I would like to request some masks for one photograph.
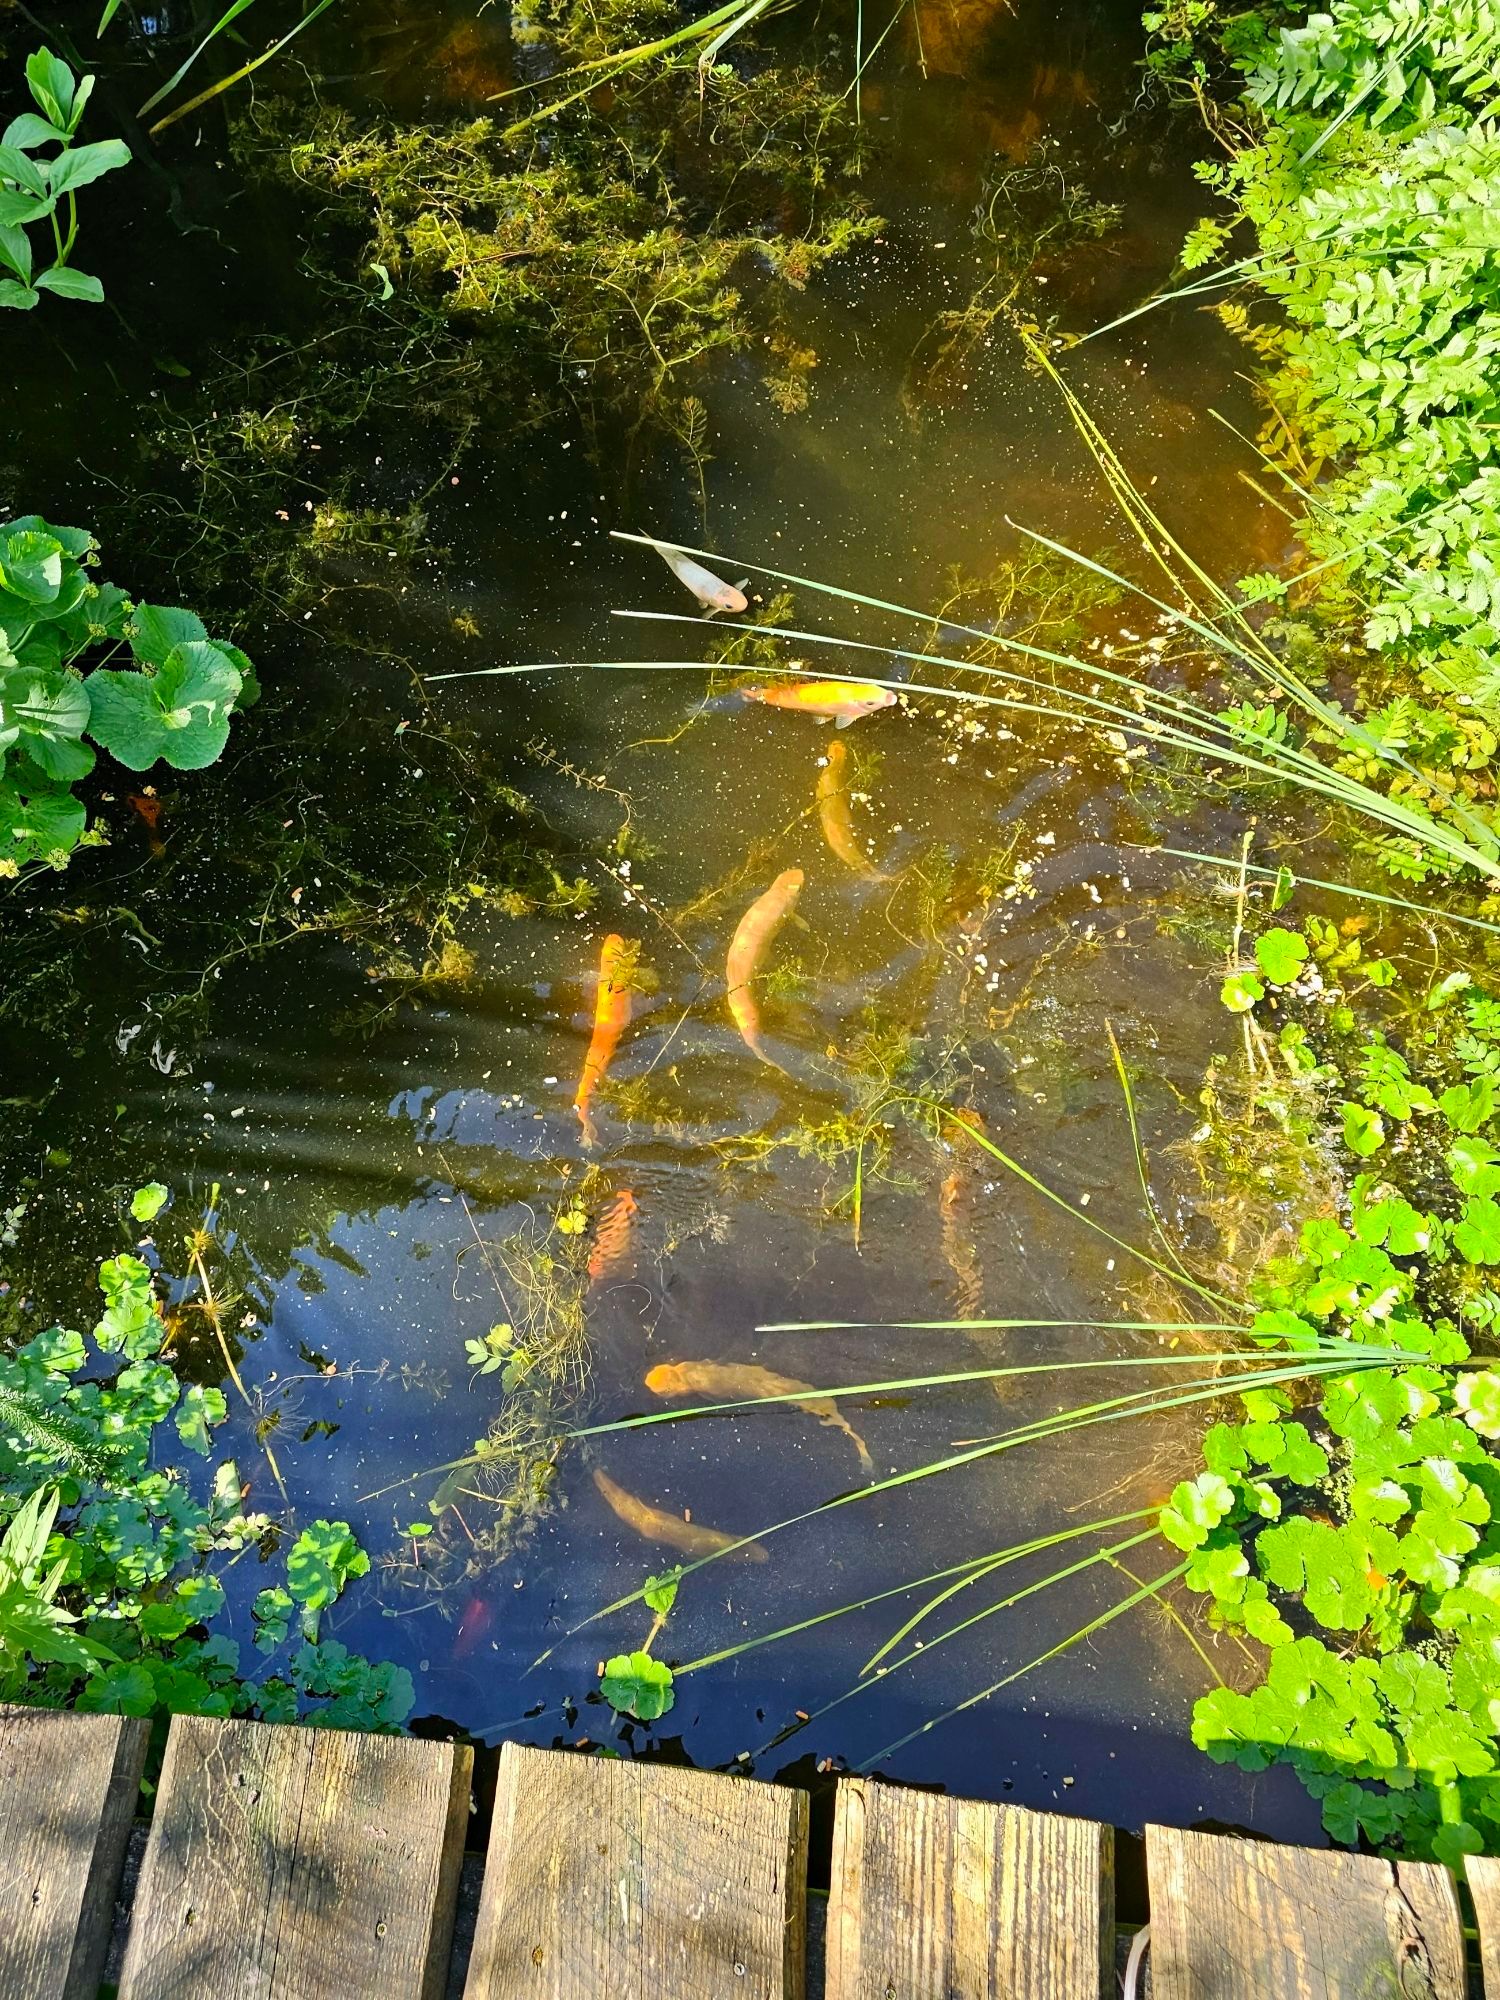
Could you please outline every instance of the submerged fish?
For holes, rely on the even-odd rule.
[[[610,933],[602,944],[593,1029],[574,1103],[580,1119],[584,1145],[591,1148],[597,1144],[597,1133],[589,1110],[593,1094],[607,1070],[620,1036],[631,1017],[631,994],[622,977],[627,953],[626,942],[619,934]]]
[[[620,1192],[599,1219],[587,1265],[587,1275],[591,1283],[596,1283],[617,1267],[627,1253],[639,1205],[632,1191],[626,1188]]]
[[[750,1051],[772,1066],[780,1068],[766,1052],[761,1041],[759,1010],[749,984],[766,946],[794,906],[805,879],[802,869],[792,869],[780,873],[768,890],[752,903],[740,920],[730,946],[727,959],[728,1000],[732,1016]]]
[[[142,822],[147,831],[149,847],[152,855],[159,858],[165,854],[165,843],[158,830],[163,808],[162,800],[153,792],[127,795],[126,803]]]
[[[895,704],[897,698],[894,691],[869,682],[832,680],[808,678],[743,690],[746,698],[771,706],[813,715],[820,720],[834,719],[837,727],[843,728],[861,717]]]
[[[647,1540],[666,1545],[694,1559],[727,1551],[739,1559],[762,1563],[769,1561],[768,1552],[761,1544],[698,1525],[649,1504],[619,1486],[601,1469],[595,1468],[592,1479],[606,1503],[619,1519]]]
[[[782,1376],[756,1365],[691,1361],[657,1366],[645,1376],[645,1387],[657,1396],[707,1395],[718,1400],[732,1400],[783,1397],[793,1400],[795,1406],[816,1417],[821,1424],[838,1429],[847,1436],[857,1451],[862,1471],[873,1476],[875,1467],[863,1440],[844,1419],[832,1397],[817,1394],[811,1384]]]
[[[675,547],[661,542],[651,543],[679,580],[710,614],[716,611],[742,613],[748,609],[748,601],[742,588],[730,584]]]
[[[472,1653],[489,1631],[495,1615],[495,1606],[492,1599],[476,1595],[468,1604],[459,1623],[452,1652],[453,1659],[462,1659]]]
[[[830,742],[826,761],[817,776],[816,797],[822,831],[830,848],[853,872],[870,881],[885,881],[892,878],[872,865],[859,845],[850,816],[847,772],[848,752],[841,740]]]

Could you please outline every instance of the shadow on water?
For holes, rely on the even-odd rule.
[[[1234,816],[1150,792],[1108,749],[917,698],[840,732],[670,676],[585,673],[421,686],[421,674],[521,661],[700,652],[705,630],[621,625],[610,608],[690,609],[662,564],[607,534],[640,527],[926,606],[1024,552],[1011,520],[1096,548],[1116,533],[1090,462],[1001,322],[928,368],[934,322],[964,309],[994,261],[970,224],[1001,176],[1031,165],[1121,211],[1106,235],[1036,267],[1065,324],[1096,324],[1162,280],[1198,207],[1194,135],[1137,106],[1133,10],[1065,7],[1040,21],[952,1],[908,18],[862,95],[875,149],[864,191],[884,232],[784,308],[777,338],[815,354],[805,406],[776,409],[744,356],[718,370],[705,479],[655,458],[632,488],[561,419],[514,448],[481,435],[454,471],[421,423],[340,452],[372,496],[423,495],[423,543],[393,583],[370,551],[344,555],[305,599],[257,606],[245,634],[272,692],[257,734],[167,812],[164,862],[106,797],[113,845],[80,861],[43,907],[54,939],[86,893],[97,913],[62,982],[30,961],[0,1056],[9,1190],[25,1192],[38,1308],[60,1310],[93,1242],[73,1203],[155,1174],[191,1209],[218,1184],[241,1264],[243,1369],[300,1511],[344,1515],[385,1562],[344,1608],[338,1636],[416,1672],[419,1711],[547,1742],[618,1736],[594,1689],[599,1659],[646,1636],[649,1613],[569,1629],[673,1560],[609,1507],[593,1473],[691,1524],[747,1535],[848,1489],[859,1473],[850,1440],[795,1405],[606,1437],[525,1459],[532,1499],[498,1549],[486,1525],[499,1487],[452,1496],[430,1546],[399,1533],[506,1405],[505,1373],[470,1366],[494,1327],[582,1311],[590,1368],[570,1412],[595,1424],[657,1407],[642,1381],[663,1362],[753,1365],[813,1384],[1098,1356],[1111,1336],[1087,1331],[757,1333],[767,1321],[1153,1318],[1160,1306],[1105,1243],[958,1143],[893,1116],[869,1149],[855,1246],[851,1134],[890,1084],[939,1094],[1121,1237],[1146,1235],[1105,1019],[1129,1053],[1149,1143],[1182,1138],[1222,1030],[1204,927],[1189,922],[1175,865],[1146,851],[1168,821],[1218,852]],[[160,264],[120,270],[97,348],[34,350],[65,409],[16,502],[104,527],[112,569],[150,592],[193,588],[195,527],[113,416],[123,398],[167,405],[253,314],[294,342],[307,287],[287,246],[285,195],[241,182],[223,150],[153,170],[161,208],[199,227],[151,226]],[[1189,1704],[1233,1649],[1148,1608],[902,1750],[897,1775],[1133,1823],[1209,1816],[1314,1837],[1313,1810],[1285,1779],[1211,1768],[1186,1743]],[[686,1660],[1035,1532],[1159,1502],[1197,1455],[1193,1410],[1024,1449],[789,1529],[760,1564],[716,1564],[685,1584],[660,1650]],[[987,1622],[767,1752],[775,1733],[841,1694],[898,1618],[886,1604],[684,1678],[662,1731],[699,1763],[867,1757],[1058,1641],[1132,1587],[1105,1567]],[[1276,559],[1281,529],[1237,478],[1243,458],[1206,408],[1246,416],[1228,338],[1203,316],[1166,328],[1152,319],[1085,350],[1074,379],[1171,524],[1237,573]],[[453,5],[419,34],[394,6],[359,11],[336,90],[423,118],[473,112],[508,76],[505,42]],[[1046,1375],[841,1404],[883,1475],[1062,1404]],[[762,1003],[773,1070],[748,1052],[724,1007],[723,953],[739,915],[781,869],[807,876]],[[603,933],[636,943],[647,979],[599,1102],[600,1150],[586,1155],[572,1108]],[[834,740],[847,751],[852,831],[885,879],[861,877],[829,846],[816,794]],[[624,1190],[635,1203],[607,1265],[589,1278],[592,1231]],[[1130,643],[1128,606],[1082,607],[1084,640]],[[310,511],[308,457],[287,465],[283,512]],[[257,1463],[249,1415],[236,1408],[225,1445]],[[254,494],[244,533],[274,533],[275,505]],[[334,872],[306,828],[342,827]],[[149,476],[138,560],[128,497]]]

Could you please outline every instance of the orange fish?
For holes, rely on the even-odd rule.
[[[602,1469],[593,1470],[594,1485],[617,1517],[648,1541],[658,1542],[694,1559],[731,1551],[737,1559],[761,1563],[769,1561],[768,1552],[761,1544],[689,1522],[682,1517],[654,1507],[616,1484]]]
[[[159,857],[165,854],[165,844],[157,831],[163,808],[161,799],[153,793],[127,795],[126,803],[139,817],[147,830],[150,850],[153,855]]]
[[[771,706],[812,715],[822,721],[835,720],[837,727],[843,728],[861,717],[894,704],[897,697],[892,690],[867,682],[809,678],[744,689],[745,698]]]
[[[819,1396],[811,1385],[752,1364],[726,1364],[690,1361],[656,1366],[644,1378],[644,1386],[653,1394],[664,1397],[704,1394],[720,1401],[780,1397],[792,1400],[795,1406],[815,1416],[821,1424],[838,1429],[847,1436],[856,1449],[862,1470],[872,1477],[875,1469],[864,1442],[841,1415],[832,1396]]]
[[[830,742],[826,761],[818,776],[816,798],[822,830],[829,847],[856,874],[870,881],[883,881],[891,879],[872,865],[859,846],[850,815],[847,769],[848,755],[846,747],[840,740]]]
[[[597,1144],[597,1132],[589,1111],[595,1088],[604,1077],[620,1037],[631,1017],[631,994],[622,977],[627,950],[624,938],[611,932],[602,944],[593,1030],[574,1104],[580,1118],[584,1146],[591,1148]]]
[[[761,1039],[759,1010],[749,984],[768,942],[792,910],[805,879],[802,869],[791,869],[780,873],[773,883],[744,913],[733,937],[727,957],[728,1002],[732,1016],[750,1050],[773,1067],[781,1068],[765,1051]]]
[[[628,1249],[639,1205],[632,1191],[626,1189],[621,1191],[599,1219],[587,1266],[587,1274],[591,1283],[596,1283],[620,1264]]]

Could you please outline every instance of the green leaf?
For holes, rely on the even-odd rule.
[[[66,63],[43,46],[32,53],[26,61],[25,74],[33,98],[50,124],[67,131],[74,100],[75,84],[73,73]]]
[[[62,582],[65,551],[58,538],[37,530],[10,527],[0,531],[0,584],[29,606],[50,604],[58,597]]]
[[[191,610],[138,603],[131,613],[127,634],[133,655],[141,664],[162,667],[176,646],[187,641],[204,641],[209,636],[202,622]]]
[[[673,1706],[675,1699],[672,1670],[643,1651],[612,1656],[607,1662],[600,1689],[615,1712],[630,1714],[645,1722],[655,1721]]]
[[[1352,1522],[1338,1528],[1300,1516],[1261,1533],[1255,1544],[1256,1563],[1267,1581],[1282,1591],[1301,1594],[1308,1613],[1329,1629],[1355,1631],[1363,1626],[1397,1562],[1399,1544],[1391,1531],[1375,1523]]]
[[[1489,1122],[1494,1112],[1496,1100],[1495,1085],[1492,1078],[1485,1074],[1466,1084],[1457,1084],[1444,1091],[1438,1101],[1439,1108],[1451,1126],[1460,1133],[1473,1134]]]
[[[192,1384],[185,1389],[174,1415],[176,1429],[185,1446],[200,1456],[208,1456],[210,1449],[209,1428],[226,1420],[227,1406],[222,1392],[215,1388]]]
[[[1349,1149],[1358,1157],[1369,1157],[1383,1145],[1385,1138],[1385,1127],[1382,1119],[1377,1113],[1362,1105],[1346,1100],[1340,1107],[1344,1140]]]
[[[19,779],[14,786],[0,783],[0,861],[10,861],[20,865],[66,859],[86,829],[86,810],[69,792],[47,786],[38,774],[37,780]]]
[[[659,1618],[666,1618],[673,1609],[676,1600],[681,1574],[680,1570],[672,1570],[662,1575],[649,1578],[642,1589],[642,1599],[649,1610]]]
[[[65,130],[28,111],[11,121],[0,137],[0,144],[12,148],[30,150],[49,144],[65,142],[69,135]]]
[[[1488,1196],[1482,1198],[1470,1198],[1465,1203],[1462,1219],[1452,1227],[1450,1233],[1454,1244],[1467,1263],[1474,1264],[1500,1264],[1500,1203]]]
[[[230,713],[240,688],[240,676],[226,655],[208,641],[186,641],[175,646],[156,674],[99,669],[86,681],[91,703],[90,733],[123,765],[139,772],[161,759],[177,769],[199,769],[216,760],[228,739]]]
[[[1484,1438],[1500,1438],[1500,1373],[1486,1370],[1460,1375],[1454,1389],[1454,1402],[1471,1428]]]
[[[335,1601],[349,1580],[369,1572],[370,1558],[360,1547],[347,1523],[322,1520],[315,1522],[302,1532],[287,1558],[287,1585],[296,1601],[311,1611],[321,1610]]]
[[[287,1591],[279,1586],[273,1586],[258,1593],[252,1604],[252,1613],[255,1623],[255,1644],[260,1651],[269,1652],[276,1650],[287,1638],[296,1607],[294,1601]]]
[[[69,149],[52,162],[49,169],[49,181],[54,196],[67,192],[73,192],[129,162],[131,156],[128,147],[120,139],[113,138],[83,146]]]
[[[30,281],[33,267],[32,246],[23,228],[0,225],[0,265],[13,272],[24,290],[31,290]]]
[[[18,228],[43,218],[52,213],[55,203],[52,196],[39,197],[9,190],[0,190],[0,224],[8,228]]]
[[[0,178],[16,184],[24,191],[39,196],[46,196],[48,189],[46,169],[34,161],[24,151],[12,145],[0,144]]]
[[[101,303],[105,296],[100,279],[68,266],[56,266],[38,273],[33,281],[37,288],[49,291],[56,295],[82,302]]]
[[[1159,1518],[1159,1530],[1165,1538],[1185,1552],[1199,1547],[1234,1507],[1234,1490],[1226,1479],[1214,1472],[1203,1472],[1192,1482],[1182,1482],[1174,1490]]]
[[[1236,1014],[1248,1012],[1264,997],[1265,986],[1256,973],[1249,971],[1237,971],[1228,975],[1221,985],[1220,996],[1222,1005],[1231,1012]]]
[[[1309,956],[1309,945],[1301,933],[1277,926],[1269,930],[1256,940],[1254,950],[1256,959],[1267,980],[1276,987],[1293,984],[1302,974]]]
[[[134,1220],[144,1225],[155,1219],[169,1198],[169,1190],[162,1183],[152,1182],[136,1189],[130,1203],[130,1212]]]

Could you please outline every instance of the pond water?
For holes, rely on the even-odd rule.
[[[685,1662],[785,1626],[803,1630],[685,1677],[656,1731],[620,1729],[593,1693],[599,1660],[646,1638],[641,1605],[574,1629],[674,1560],[598,1482],[699,1526],[746,1536],[859,1487],[855,1444],[794,1404],[570,1442],[523,1532],[498,1536],[495,1470],[470,1474],[419,1548],[399,1533],[504,1411],[502,1380],[465,1359],[495,1324],[582,1313],[587,1357],[563,1420],[594,1425],[662,1408],[643,1378],[668,1362],[751,1365],[818,1386],[1038,1363],[1035,1375],[846,1399],[838,1407],[884,1478],[1138,1377],[1053,1374],[1048,1364],[1162,1351],[1157,1335],[1096,1331],[1082,1322],[1160,1318],[1163,1291],[1144,1267],[995,1163],[961,1132],[890,1113],[890,1148],[867,1153],[856,1242],[848,1122],[880,1101],[883,1078],[965,1109],[994,1143],[1120,1239],[1150,1236],[1106,1023],[1124,1051],[1152,1156],[1193,1131],[1205,1067],[1225,1041],[1216,958],[1167,844],[1230,852],[1239,818],[1141,785],[1104,745],[917,695],[835,734],[811,717],[705,693],[701,674],[567,672],[422,684],[420,676],[519,662],[709,657],[717,627],[623,623],[616,607],[691,615],[691,603],[651,551],[608,532],[639,529],[775,568],[925,608],[1025,549],[1014,522],[1093,549],[1120,527],[1057,398],[999,325],[940,396],[916,394],[913,351],[976,282],[973,214],[997,171],[1038,156],[1123,212],[1105,239],[1042,268],[1064,326],[1108,321],[1163,281],[1200,204],[1195,131],[1138,108],[1134,10],[1077,3],[1050,10],[924,9],[925,79],[904,26],[868,75],[862,107],[876,143],[865,190],[886,229],[794,302],[795,333],[819,354],[807,409],[781,414],[737,361],[708,378],[712,456],[703,479],[663,462],[627,484],[561,420],[512,444],[482,437],[428,497],[428,551],[369,616],[376,648],[330,646],[319,611],[245,630],[271,696],[257,751],[214,777],[219,849],[277,799],[279,745],[317,717],[325,767],[287,784],[287,827],[312,789],[421,816],[431,731],[455,726],[526,794],[549,851],[595,892],[587,910],[509,915],[479,895],[451,918],[455,979],[407,982],[331,934],[203,956],[196,1006],[166,1010],[158,972],[236,879],[196,857],[187,818],[157,857],[127,821],[52,894],[53,921],[83,892],[122,916],[93,930],[66,1011],[44,981],[13,1014],[0,1066],[12,1168],[32,1175],[35,1263],[58,1278],[98,1250],[74,1191],[159,1176],[191,1217],[216,1185],[243,1282],[239,1366],[254,1409],[235,1403],[225,1437],[264,1506],[276,1502],[257,1418],[299,1515],[346,1517],[380,1561],[339,1609],[337,1637],[413,1668],[420,1716],[537,1741],[655,1742],[708,1766],[751,1754],[763,1775],[829,1758],[862,1763],[1045,1652],[1136,1588],[1107,1563],[1014,1604],[830,1711],[920,1596],[803,1623],[987,1551],[1156,1503],[1195,1462],[1202,1408],[1030,1445],[830,1511],[767,1538],[765,1562],[716,1563],[687,1579],[657,1651]],[[118,210],[111,298],[87,351],[48,328],[11,366],[63,404],[56,428],[26,442],[25,505],[91,523],[111,494],[110,569],[147,589],[163,584],[159,531],[137,556],[120,496],[143,478],[120,408],[170,398],[253,313],[295,338],[299,277],[275,200],[179,145],[148,214]],[[1211,1672],[1244,1671],[1232,1648],[1148,1605],[882,1759],[891,1775],[1137,1825],[1215,1819],[1317,1840],[1316,1811],[1284,1771],[1253,1779],[1200,1759],[1186,1739],[1190,1706]],[[1229,577],[1276,560],[1286,525],[1240,478],[1249,455],[1209,411],[1251,424],[1242,355],[1211,318],[1169,311],[1081,349],[1068,374],[1173,529]],[[492,75],[456,66],[427,8],[420,37],[389,7],[332,86],[350,104],[476,109]],[[807,878],[762,1004],[771,1068],[747,1049],[725,1006],[724,953],[744,908],[789,868]],[[606,932],[636,944],[646,979],[600,1097],[592,1152],[573,1109]],[[832,851],[814,798],[833,742],[847,755],[854,825],[880,880]],[[434,445],[416,422],[367,466],[371,491],[430,485]],[[984,1318],[1062,1322],[1029,1330],[763,1330],[778,1322]],[[1076,1559],[1067,1544],[961,1594],[950,1623]],[[878,639],[896,628],[800,589],[789,621]],[[336,889],[292,846],[274,894],[311,914]],[[1127,602],[1083,614],[1087,639],[1119,646],[1148,630]],[[178,600],[193,584],[191,522],[167,573]],[[1143,1581],[1169,1566],[1151,1543],[1120,1558]],[[598,1224],[626,1190],[635,1207],[601,1252]],[[576,1201],[589,1222],[578,1242],[554,1226]],[[340,749],[342,714],[370,727]],[[335,38],[308,61],[350,61]]]

